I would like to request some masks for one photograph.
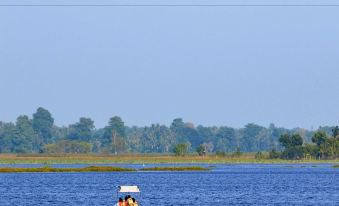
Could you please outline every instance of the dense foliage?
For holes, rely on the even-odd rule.
[[[324,159],[337,158],[339,155],[339,143],[338,126],[332,129],[332,136],[326,134],[326,132],[319,130],[313,133],[312,140],[313,144],[305,143],[303,142],[303,138],[298,134],[289,135],[287,134],[282,135],[279,139],[279,141],[284,148],[285,148],[283,152],[278,156],[276,151],[272,151],[269,156],[274,156],[275,152],[275,158],[280,157],[287,159],[298,159],[305,158],[305,159],[309,158]]]
[[[279,157],[291,159],[303,158],[307,155],[319,158],[329,158],[338,156],[338,127],[321,127],[316,131],[311,131],[300,128],[290,129],[277,127],[273,124],[265,127],[251,123],[242,128],[234,128],[223,126],[219,127],[215,126],[207,127],[201,125],[195,126],[191,123],[185,122],[180,118],[174,119],[170,126],[155,124],[143,127],[132,127],[126,126],[122,119],[117,116],[111,117],[104,128],[95,128],[94,121],[89,118],[81,117],[79,121],[66,127],[60,127],[54,124],[54,119],[49,111],[40,106],[30,119],[27,115],[19,116],[15,123],[9,122],[0,122],[0,153],[114,153],[175,153],[180,156],[188,153],[197,152],[201,155],[212,153],[222,154],[231,153],[238,156],[241,152],[260,152],[271,151],[268,157],[275,158]],[[261,158],[264,154],[258,153],[256,157]]]

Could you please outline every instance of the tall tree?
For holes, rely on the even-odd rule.
[[[237,146],[237,141],[234,129],[229,127],[220,127],[216,135],[217,140],[216,149],[217,151],[226,152],[231,152],[236,150]]]
[[[303,138],[298,134],[288,135],[290,134],[284,134],[279,138],[279,142],[285,147],[285,149],[282,154],[282,157],[288,159],[297,159],[302,158],[304,153],[303,150],[302,146],[303,142]]]
[[[15,124],[11,123],[3,123],[0,132],[0,152],[3,153],[8,153],[15,152],[13,148],[13,144],[12,139],[17,135],[16,130]]]
[[[170,129],[174,131],[175,132],[179,132],[184,128],[185,124],[186,123],[184,123],[182,118],[177,118],[173,120],[171,124]]]
[[[327,136],[325,132],[323,131],[317,131],[313,134],[312,141],[312,142],[316,144],[318,146],[319,146],[325,143],[327,138]]]
[[[109,125],[106,127],[107,131],[111,132],[114,131],[116,132],[118,136],[123,137],[125,137],[125,127],[124,123],[120,117],[119,116],[115,116],[111,118],[109,122]]]
[[[297,146],[301,146],[303,144],[303,140],[302,137],[298,134],[288,135],[290,134],[286,134],[282,135],[279,139],[279,141],[285,148],[289,148]]]
[[[337,126],[333,128],[332,131],[332,135],[335,139],[339,134],[339,126]]]
[[[42,149],[43,144],[46,144],[51,142],[52,138],[52,128],[54,123],[54,119],[49,111],[41,107],[39,107],[36,112],[36,113],[33,114],[33,120],[32,124],[33,128],[38,135],[39,139],[36,143],[38,146],[41,151]]]
[[[196,147],[201,143],[199,139],[199,135],[197,131],[192,123],[184,123],[182,119],[181,118],[178,118],[174,119],[170,127],[171,131],[175,134],[177,142],[187,142],[193,146],[191,147]]]
[[[89,118],[81,117],[79,121],[76,124],[70,125],[69,130],[68,139],[72,140],[87,141],[87,142],[91,141],[92,137],[92,134],[95,127],[94,126],[94,121],[93,121]]]
[[[263,131],[261,131],[266,129],[267,128],[251,123],[249,124],[247,124],[243,130],[242,128],[242,136],[240,140],[241,149],[244,151],[251,152],[258,151],[259,149],[258,147],[260,140],[261,135]]]
[[[125,131],[125,127],[124,123],[120,117],[116,116],[115,116],[111,118],[108,124],[109,125],[105,127],[105,129],[102,142],[104,147],[110,147],[110,151],[114,153],[121,152],[123,152],[126,148],[126,138],[125,140],[126,135]]]
[[[16,126],[16,145],[15,145],[17,149],[15,150],[22,152],[32,152],[35,150],[34,145],[33,146],[34,141],[37,137],[33,129],[32,124],[32,120],[30,120],[28,116],[24,115],[17,117]]]
[[[168,127],[162,125],[162,126],[158,124],[152,124],[151,127],[145,127],[142,134],[141,139],[142,144],[143,148],[143,152],[155,152],[160,153],[165,152],[169,152],[171,147],[175,142],[174,134],[171,131]]]

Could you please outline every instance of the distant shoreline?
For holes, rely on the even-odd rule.
[[[0,173],[22,173],[26,172],[35,173],[45,173],[66,172],[126,172],[147,171],[199,171],[207,171],[211,169],[209,168],[197,166],[173,167],[150,167],[138,169],[139,170],[132,168],[114,167],[110,166],[91,166],[80,168],[57,168],[49,166],[44,166],[42,167],[36,167],[32,168],[28,167],[19,168],[15,167],[0,167]]]
[[[210,155],[204,158],[197,155],[190,155],[181,157],[170,155],[148,154],[135,154],[113,155],[82,154],[54,154],[56,155],[46,154],[0,154],[0,164],[293,164],[318,163],[339,164],[339,159],[329,160],[319,160],[309,159],[295,160],[273,159],[256,159],[252,153],[248,153],[238,157],[232,157],[230,156],[222,157],[214,155]]]

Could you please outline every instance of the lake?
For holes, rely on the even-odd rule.
[[[113,205],[117,197],[117,185],[138,185],[142,191],[141,197],[136,196],[141,205],[161,205],[165,206],[202,205],[214,203],[218,205],[339,205],[339,169],[333,168],[331,164],[247,164],[215,165],[203,164],[202,166],[211,167],[212,171],[202,172],[133,172],[111,173],[102,172],[84,173],[4,173],[0,174],[0,206],[19,205],[79,205],[83,206],[108,205]],[[0,165],[0,167],[36,167],[42,165]],[[144,165],[110,164],[114,166],[140,168]],[[56,167],[84,167],[89,165],[52,165]],[[148,164],[147,167],[160,166],[153,164]]]

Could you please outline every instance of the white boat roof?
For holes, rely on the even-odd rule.
[[[139,186],[119,186],[118,189],[119,187],[119,192],[124,193],[140,193],[140,191],[138,187]]]

